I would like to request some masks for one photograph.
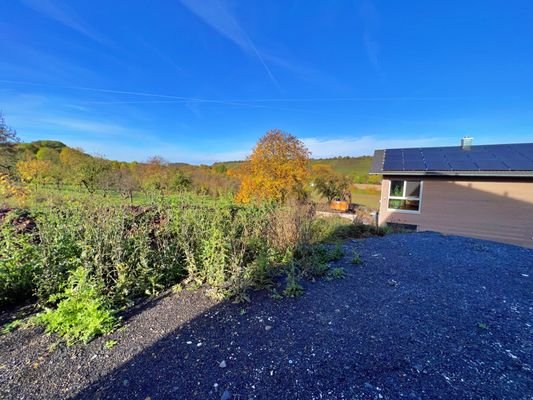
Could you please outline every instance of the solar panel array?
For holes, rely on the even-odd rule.
[[[460,147],[445,147],[406,149],[391,149],[385,151],[383,171],[533,171],[533,143],[526,144],[487,145],[473,146],[467,150]]]

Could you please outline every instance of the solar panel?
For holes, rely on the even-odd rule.
[[[476,160],[476,164],[477,164],[480,170],[497,171],[501,171],[510,169],[500,160],[492,159],[494,160]]]
[[[396,155],[398,154],[392,155],[386,154],[386,159],[393,160],[403,160],[403,155]]]
[[[404,162],[404,166],[405,170],[409,170],[413,171],[418,170],[426,170],[426,165],[424,161],[422,160],[405,160]]]
[[[405,149],[403,153],[404,159],[417,160],[422,160],[423,158],[421,151],[417,149]]]
[[[393,159],[389,159],[388,155],[386,155],[383,168],[384,170],[395,171],[402,171],[403,169],[403,160]]]
[[[471,159],[468,154],[464,153],[446,153],[445,155],[446,159],[450,160],[463,161],[470,161]]]
[[[471,161],[463,161],[451,160],[450,163],[452,170],[461,171],[475,171],[479,170],[477,166]]]
[[[434,171],[520,171],[533,171],[533,143],[525,144],[489,145],[472,146],[469,150],[463,150],[460,146],[450,147],[395,149],[385,150],[383,169],[391,171],[421,171],[425,170]]]
[[[398,156],[403,157],[403,153],[401,149],[389,149],[391,150],[386,150],[386,156],[389,157],[389,156],[392,157]]]
[[[506,160],[505,162],[509,167],[509,169],[517,171],[532,171],[533,169],[533,161],[532,161],[525,159],[515,159],[513,160]]]
[[[427,159],[426,161],[427,169],[430,170],[434,171],[441,170],[449,170],[450,166],[447,161],[443,158],[439,159]]]

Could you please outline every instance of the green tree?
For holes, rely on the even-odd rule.
[[[349,179],[335,172],[330,165],[322,164],[315,164],[312,169],[314,187],[319,194],[330,202],[337,197],[343,197],[349,187]]]

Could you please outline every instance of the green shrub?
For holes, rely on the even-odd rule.
[[[54,207],[42,209],[36,213],[36,221],[38,230],[39,244],[38,248],[39,256],[38,269],[35,274],[35,292],[40,303],[45,304],[50,303],[50,298],[60,292],[69,277],[69,273],[80,266],[82,250],[79,239],[83,231],[84,224],[79,207],[66,206],[60,209]]]
[[[389,232],[387,228],[383,227],[377,228],[372,225],[365,225],[360,223],[352,222],[346,219],[338,217],[333,217],[329,218],[318,218],[313,221],[312,229],[313,235],[312,241],[316,243],[330,243],[353,238],[365,238],[373,236],[383,236]]]
[[[307,246],[306,251],[300,251],[297,255],[295,262],[299,270],[299,274],[303,277],[313,279],[325,275],[329,268],[329,263],[328,265],[329,257],[328,251],[324,246],[318,245],[316,246]]]
[[[330,250],[329,255],[329,261],[339,261],[344,257],[344,253],[342,245],[340,242],[337,242],[334,247]]]
[[[22,301],[31,298],[34,287],[34,277],[38,262],[38,251],[34,235],[30,233],[18,233],[14,227],[7,221],[0,223],[0,305]]]
[[[78,342],[88,342],[97,335],[109,333],[116,327],[117,320],[109,303],[101,293],[101,288],[95,280],[90,277],[86,269],[80,267],[71,273],[64,292],[56,296],[60,300],[56,309],[49,309],[36,317],[36,323],[44,325],[46,333],[56,333],[63,337],[69,345]]]

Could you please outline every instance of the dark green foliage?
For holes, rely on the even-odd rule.
[[[346,277],[346,273],[343,267],[337,267],[336,268],[332,268],[328,273],[326,277],[326,279],[332,281],[330,280],[339,279],[343,279]]]
[[[333,217],[331,218],[319,218],[314,221],[312,227],[313,237],[316,242],[334,243],[348,239],[366,238],[374,236],[383,236],[390,231],[386,228],[377,228],[372,225],[366,225],[348,221],[347,219]]]
[[[341,243],[337,242],[333,248],[329,250],[329,261],[340,261],[344,256],[344,251]]]
[[[17,232],[16,227],[12,225],[11,220],[15,216],[11,216],[4,223],[0,224],[0,306],[6,304],[24,300],[31,297],[34,284],[35,270],[36,272],[38,261],[38,253],[35,243],[35,237],[32,233]]]
[[[303,295],[304,291],[303,287],[300,285],[295,277],[291,275],[289,275],[287,279],[286,287],[283,293],[286,297],[298,297],[302,295]]]

